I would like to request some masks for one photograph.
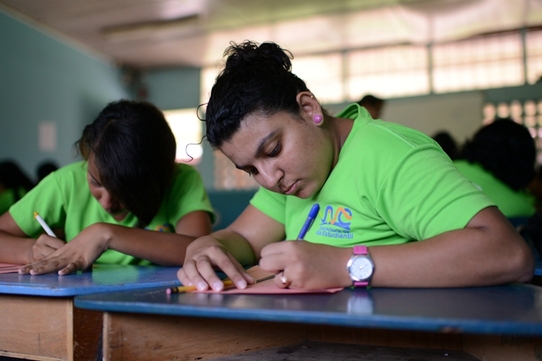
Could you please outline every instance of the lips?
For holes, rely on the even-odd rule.
[[[296,192],[298,182],[297,181],[295,182],[284,190],[284,194],[289,195],[290,195]]]

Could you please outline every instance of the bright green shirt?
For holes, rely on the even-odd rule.
[[[111,214],[106,212],[91,194],[87,180],[87,162],[81,161],[64,167],[52,173],[45,178],[23,198],[9,209],[10,213],[20,228],[30,237],[36,237],[44,231],[33,217],[33,212],[37,211],[52,229],[60,228],[64,230],[68,242],[78,235],[83,229],[95,223],[104,222],[129,227],[136,227],[137,219],[131,212],[121,221],[116,221]],[[158,213],[145,229],[164,232],[175,232],[175,226],[182,217],[191,212],[203,210],[215,217],[201,178],[197,170],[187,164],[178,164],[174,177],[173,185],[167,190],[162,204]],[[107,250],[97,259],[96,263],[115,264],[134,264],[145,265],[150,263],[113,250]]]
[[[529,217],[533,215],[535,211],[535,197],[523,191],[515,191],[503,182],[497,178],[490,172],[486,170],[479,164],[472,164],[465,160],[457,160],[454,163],[460,172],[469,179],[489,197],[498,207],[505,216],[510,218],[521,217]]]
[[[321,190],[311,198],[305,199],[279,194],[260,188],[250,203],[267,215],[284,225],[286,239],[295,240],[313,204],[318,202],[321,208],[317,218],[305,238],[307,241],[341,247],[350,247],[361,244],[368,246],[398,244],[416,240],[423,240],[450,230],[463,228],[481,210],[494,204],[477,188],[459,172],[448,157],[432,139],[420,132],[398,124],[371,119],[367,111],[355,103],[344,110],[338,117],[354,119],[353,127],[340,152],[338,161]]]

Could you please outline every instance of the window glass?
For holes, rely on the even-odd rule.
[[[196,108],[190,108],[192,109],[169,110],[163,112],[165,117],[171,128],[176,140],[177,148],[176,161],[192,164],[198,164],[201,158],[203,150],[201,145],[202,131],[202,122],[197,118]]]
[[[295,57],[292,62],[292,72],[304,81],[309,89],[317,96],[320,102],[327,103],[338,103],[343,101],[344,97],[343,89],[342,66],[342,58],[341,53],[333,53],[333,54],[299,57]]]
[[[527,70],[527,74],[528,82],[532,84],[542,81],[542,30],[536,30],[527,32],[526,37],[526,41],[527,63],[528,63]]]
[[[486,36],[443,44],[434,44],[433,49],[433,88],[435,92],[445,92],[489,88],[518,85],[523,83],[522,43],[520,33],[515,33]]]
[[[377,94],[382,97],[390,97],[429,93],[429,85],[427,57],[427,48],[423,46],[406,45],[354,51],[349,52],[347,56],[347,78],[348,100],[357,102],[364,94]]]

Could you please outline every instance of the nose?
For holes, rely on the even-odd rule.
[[[268,162],[270,163],[261,164],[258,170],[258,176],[256,179],[257,182],[265,188],[270,190],[275,189],[278,187],[283,176],[283,174],[280,170],[275,163]]]
[[[100,195],[99,202],[102,207],[107,211],[114,210],[118,202],[116,200],[108,191],[104,189],[102,193]]]

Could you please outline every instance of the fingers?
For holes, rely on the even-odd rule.
[[[274,280],[274,283],[280,288],[287,288],[290,286],[291,282],[285,275],[283,270],[277,274]]]
[[[206,291],[209,287],[214,291],[221,292],[224,288],[223,282],[217,275],[215,269],[217,268],[223,271],[230,280],[232,280],[236,287],[240,289],[246,288],[248,284],[256,282],[244,269],[235,258],[221,247],[212,246],[205,249],[205,251],[193,256],[190,260],[185,260],[183,267],[179,270],[178,275],[181,282],[185,285],[194,285],[200,291]]]
[[[34,261],[40,260],[50,255],[60,248],[66,244],[63,240],[45,235],[41,235],[34,244],[32,248],[32,256]]]
[[[24,274],[37,275],[49,273],[57,271],[59,269],[59,265],[58,261],[53,261],[46,259],[41,260],[24,266],[19,269],[19,274]]]
[[[49,259],[43,259],[39,261],[26,265],[22,267],[18,270],[19,274],[23,274],[38,275],[56,272],[60,275],[66,275],[75,272],[79,269],[83,268],[76,263],[64,261],[56,257]]]

